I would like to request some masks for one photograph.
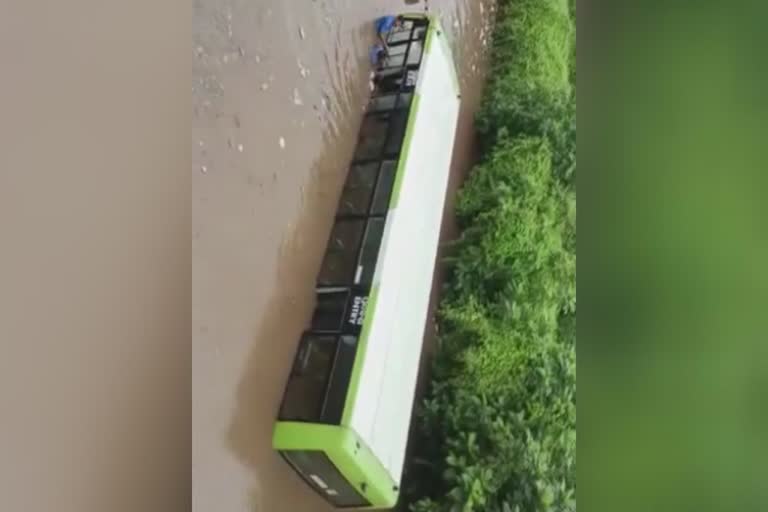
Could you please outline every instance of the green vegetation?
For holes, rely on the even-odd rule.
[[[440,350],[434,363],[431,388],[420,413],[414,457],[409,463],[405,492],[413,512],[501,512],[576,511],[575,481],[576,393],[575,347],[576,305],[575,276],[575,38],[573,1],[566,0],[500,0],[495,30],[490,79],[476,125],[483,141],[483,158],[460,193],[456,215],[463,233],[449,259],[449,274],[439,316]]]

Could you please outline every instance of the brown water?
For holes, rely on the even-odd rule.
[[[196,0],[194,5],[193,82],[193,390],[193,509],[198,512],[318,512],[330,508],[310,491],[271,448],[271,432],[298,339],[311,313],[313,286],[368,94],[368,47],[373,41],[371,20],[381,14],[424,10],[425,2],[357,0],[259,0]],[[431,0],[428,11],[440,15],[451,39],[459,68],[463,97],[446,212],[452,212],[454,193],[472,163],[474,143],[472,121],[482,88],[488,28],[493,9],[491,0]],[[452,238],[454,230],[450,213],[443,224],[443,241]]]

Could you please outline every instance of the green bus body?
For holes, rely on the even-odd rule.
[[[379,256],[386,239],[390,214],[397,208],[412,147],[414,128],[424,93],[413,80],[428,65],[433,44],[444,45],[440,52],[451,54],[438,20],[424,14],[406,14],[405,30],[390,34],[388,42],[395,55],[369,105],[317,284],[318,303],[310,327],[302,336],[273,435],[273,446],[309,485],[327,501],[339,508],[392,508],[399,498],[400,474],[395,474],[353,426],[353,416],[362,399],[359,394],[372,326],[377,313],[379,286],[374,277],[379,273]],[[458,81],[451,61],[450,66],[454,100],[458,103]],[[414,347],[412,357],[419,358],[421,347]],[[453,138],[445,146],[450,150]],[[422,53],[416,56],[415,47]]]

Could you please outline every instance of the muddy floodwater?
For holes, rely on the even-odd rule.
[[[473,161],[474,143],[472,120],[481,93],[494,6],[492,0],[434,0],[430,1],[350,0],[194,0],[193,71],[193,299],[193,511],[198,512],[321,512],[330,510],[271,449],[271,432],[299,337],[310,317],[313,304],[313,287],[368,95],[368,49],[374,38],[371,20],[387,13],[425,11],[440,16],[452,43],[462,89],[462,104],[442,235],[444,241],[455,235],[451,214],[455,192]],[[442,272],[438,267],[434,283],[437,292]]]

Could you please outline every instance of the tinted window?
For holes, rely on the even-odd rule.
[[[402,79],[402,70],[398,70],[396,74],[392,74],[382,78],[379,82],[378,88],[382,93],[387,92],[387,93],[399,91],[401,89]]]
[[[386,95],[375,97],[371,99],[368,110],[370,112],[374,112],[390,110],[394,108],[397,95],[393,94]]]
[[[369,285],[372,281],[385,226],[385,219],[381,218],[369,220],[358,267],[355,283],[357,284]]]
[[[331,235],[318,279],[320,285],[348,284],[353,279],[357,256],[364,230],[364,220],[339,220],[335,224]]]
[[[385,150],[387,154],[395,154],[399,153],[403,140],[406,128],[408,114],[408,110],[397,110],[392,113],[392,127],[389,138],[387,142]]]
[[[363,214],[367,213],[375,184],[378,164],[374,163],[359,165],[353,165],[350,169],[341,198],[338,213],[342,215],[347,214]]]
[[[401,93],[398,98],[397,103],[397,108],[409,108],[411,104],[413,93],[407,92],[409,93]],[[418,72],[414,71],[408,71],[408,75],[410,75],[410,80],[415,80],[418,76]]]
[[[388,51],[390,57],[397,56],[404,56],[407,50],[408,42],[404,42],[400,44],[390,44],[389,47],[389,53]],[[407,41],[407,35],[405,39]]]
[[[384,145],[389,121],[389,114],[377,114],[365,117],[362,124],[355,156],[355,160],[361,160],[378,158]]]
[[[357,348],[357,337],[353,336],[342,336],[338,345],[338,349],[332,373],[329,382],[321,419],[323,423],[334,424],[340,424],[343,415],[343,411],[349,386]]]
[[[402,68],[405,62],[405,52],[407,48],[407,44],[404,44],[391,47],[389,56],[386,61],[386,68]]]
[[[289,381],[287,385],[280,413],[280,419],[285,420],[310,421],[317,421],[320,417],[328,381],[337,347],[337,339],[333,336],[307,335],[301,340]]]
[[[423,49],[422,43],[418,41],[411,42],[411,44],[407,59],[407,63],[410,65],[418,64],[420,62]]]
[[[317,300],[312,322],[312,329],[319,331],[336,331],[340,330],[344,317],[348,295],[347,291],[341,291],[337,292],[321,292],[317,293]]]
[[[410,38],[411,32],[412,22],[405,22],[400,30],[394,31],[390,34],[388,40],[389,44],[394,43],[406,41]]]
[[[372,208],[372,213],[376,215],[381,215],[387,212],[392,189],[395,179],[397,162],[390,160],[382,162],[381,167],[380,175],[374,197]]]

